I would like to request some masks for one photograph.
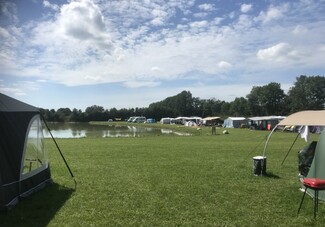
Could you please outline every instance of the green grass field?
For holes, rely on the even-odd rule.
[[[320,204],[317,219],[313,219],[313,206],[311,197],[306,197],[301,213],[297,217],[297,211],[302,195],[297,175],[297,152],[307,144],[302,139],[298,139],[285,163],[280,165],[297,134],[277,132],[272,138],[267,151],[267,176],[253,176],[253,156],[262,155],[265,138],[268,132],[264,131],[253,131],[246,129],[230,129],[228,135],[222,135],[222,129],[217,129],[217,135],[211,135],[211,127],[198,130],[192,128],[194,136],[152,136],[132,138],[105,138],[61,139],[57,140],[78,182],[76,190],[74,190],[74,183],[70,176],[53,143],[49,144],[51,167],[54,184],[24,200],[11,211],[0,214],[0,226],[320,226],[324,226],[325,204]]]

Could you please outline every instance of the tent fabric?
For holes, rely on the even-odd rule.
[[[0,94],[0,111],[3,112],[39,112],[38,108],[35,107],[20,101],[12,98],[1,93]]]
[[[308,173],[307,176],[307,178],[316,178],[325,179],[325,164],[324,166],[325,160],[325,130],[323,130],[320,136],[316,146],[314,158]],[[319,199],[325,201],[325,191],[319,191]],[[312,197],[314,196],[313,190],[307,189],[309,190],[307,190]]]
[[[40,119],[40,112],[37,108],[22,102],[0,93],[0,117],[1,121],[0,128],[0,210],[11,208],[14,205],[23,197],[30,192],[51,181],[51,176],[48,163],[44,164],[41,168],[24,175],[23,170],[28,140],[29,132],[32,124],[35,119]]]
[[[281,121],[280,121],[278,125],[284,126],[289,125],[298,125],[317,126],[325,126],[325,110],[315,110],[313,111],[311,110],[307,111],[301,111],[290,115]]]

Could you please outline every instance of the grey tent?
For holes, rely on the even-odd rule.
[[[9,209],[15,205],[23,198],[44,187],[52,182],[49,163],[43,141],[43,135],[40,112],[38,108],[32,106],[12,98],[0,93],[0,176],[0,210],[4,210]]]
[[[303,111],[297,112],[291,115],[279,122],[279,123],[272,131],[269,135],[264,148],[263,156],[265,156],[268,143],[270,139],[272,134],[278,126],[285,126],[289,125],[302,126],[325,126],[325,110],[311,110],[307,111]],[[318,178],[325,179],[325,130],[323,130],[318,140],[317,144],[315,148],[314,155],[307,177],[312,178]],[[319,199],[324,200],[325,202],[325,191],[319,191]],[[314,196],[313,192],[308,190],[309,194],[312,196]]]
[[[224,120],[224,122],[223,127],[226,128],[238,128],[242,126],[243,125],[247,125],[248,121],[245,117],[228,117],[228,118]]]

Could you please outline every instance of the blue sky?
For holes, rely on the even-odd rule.
[[[92,105],[100,105],[106,109],[121,108],[147,107],[150,103],[157,102],[186,90],[191,91],[192,95],[204,99],[214,98],[231,102],[237,97],[245,97],[251,90],[253,86],[262,86],[272,82],[281,83],[282,89],[288,91],[299,75],[325,75],[325,0],[299,0],[295,1],[271,0],[238,1],[232,0],[91,0],[36,0],[10,1],[0,0],[0,92],[42,108],[55,109],[62,107],[82,109]]]

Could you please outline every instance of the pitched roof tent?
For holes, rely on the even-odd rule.
[[[39,112],[38,108],[35,107],[20,101],[12,98],[1,93],[0,94],[0,111],[3,112]]]
[[[37,108],[0,93],[0,117],[1,121],[0,128],[0,210],[9,209],[20,201],[19,200],[27,196],[45,186],[52,181],[50,171],[49,164],[47,159],[46,150],[44,149],[43,136],[40,113]]]
[[[237,128],[241,127],[242,124],[247,124],[248,122],[248,120],[244,117],[228,117],[228,118],[224,120],[224,122],[223,127],[226,128]]]

